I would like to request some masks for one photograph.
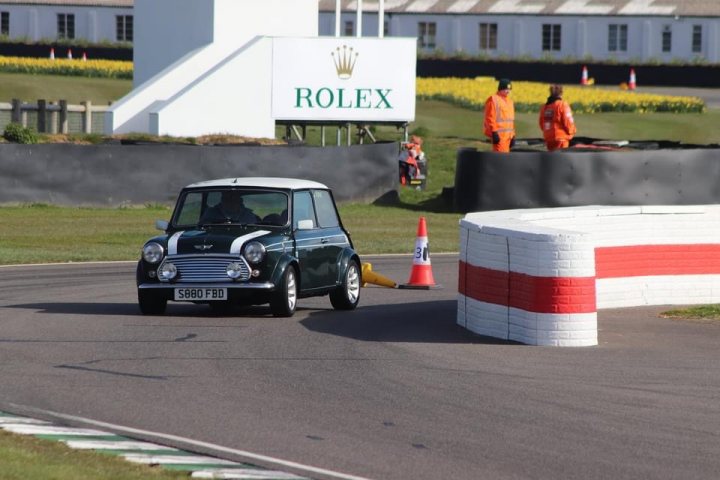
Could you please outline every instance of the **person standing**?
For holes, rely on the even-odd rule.
[[[499,80],[497,93],[493,94],[486,100],[484,112],[484,134],[492,141],[493,151],[508,153],[514,145],[515,138],[514,117],[514,104],[509,95],[512,89],[512,84],[510,80],[504,78]]]
[[[552,151],[569,147],[569,143],[576,133],[576,129],[570,105],[562,99],[563,91],[562,85],[555,84],[550,86],[550,95],[547,100],[546,104],[542,106],[539,116],[539,125],[543,133],[545,143],[548,151]]]

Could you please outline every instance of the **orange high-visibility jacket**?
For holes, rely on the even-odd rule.
[[[508,97],[503,97],[497,94],[493,94],[487,100],[485,104],[484,132],[487,137],[492,138],[492,133],[497,132],[501,139],[505,138],[510,139],[515,136],[514,121],[514,102]]]
[[[539,125],[543,133],[545,140],[568,140],[572,139],[576,132],[576,127],[573,117],[570,105],[565,101],[559,98],[551,99],[541,108],[539,118]]]

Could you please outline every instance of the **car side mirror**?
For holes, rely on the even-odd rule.
[[[155,224],[155,228],[162,231],[166,231],[168,229],[169,225],[169,223],[167,221],[163,220],[156,220]]]
[[[303,220],[299,220],[297,225],[297,229],[300,230],[309,230],[314,228],[314,223],[312,219],[305,219]]]

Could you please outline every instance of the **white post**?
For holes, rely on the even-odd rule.
[[[359,37],[358,38],[362,36],[362,0],[357,0],[357,5],[356,22],[357,26],[356,37]]]
[[[384,0],[379,0],[378,15],[378,37],[383,39],[384,35]]]
[[[336,0],[335,15],[335,36],[338,37],[340,36],[341,18],[341,0]]]

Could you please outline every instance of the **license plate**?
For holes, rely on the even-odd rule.
[[[174,288],[174,301],[220,301],[227,300],[227,288]]]

